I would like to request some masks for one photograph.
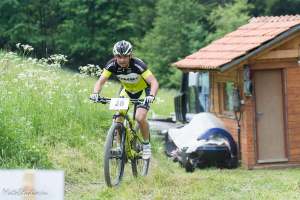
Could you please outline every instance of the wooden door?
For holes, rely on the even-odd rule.
[[[278,162],[287,161],[285,146],[284,106],[283,93],[283,87],[282,70],[267,70],[265,71],[256,71],[254,74],[255,94],[256,106],[256,115],[257,157],[257,163],[263,163]]]

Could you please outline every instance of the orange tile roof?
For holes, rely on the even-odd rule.
[[[180,69],[217,69],[244,55],[248,53],[252,50],[264,44],[280,35],[281,33],[285,32],[294,27],[300,24],[300,15],[288,15],[284,16],[258,17],[250,19],[248,24],[243,25],[236,30],[224,36],[224,37],[214,41],[206,47],[202,48],[196,52],[173,64],[175,66]]]

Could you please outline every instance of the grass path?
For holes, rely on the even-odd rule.
[[[97,178],[84,182],[71,184],[67,193],[67,199],[95,199],[120,199],[124,200],[131,199],[135,200],[144,199],[163,199],[167,200],[172,199],[176,200],[179,199],[189,200],[193,199],[197,200],[202,199],[257,199],[299,199],[300,193],[300,169],[264,170],[247,170],[240,168],[233,170],[224,170],[214,168],[204,169],[198,169],[193,173],[186,173],[184,169],[180,167],[178,163],[175,163],[164,156],[161,140],[155,140],[155,151],[151,163],[150,174],[146,177],[133,178],[130,170],[130,166],[126,164],[126,168],[124,180],[118,188],[107,188],[104,184],[104,180],[102,175],[103,169],[99,166],[100,173],[96,172],[95,174]]]

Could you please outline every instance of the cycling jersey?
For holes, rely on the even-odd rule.
[[[116,76],[121,83],[127,92],[134,94],[139,92],[143,90],[149,86],[145,79],[146,79],[151,75],[152,75],[151,71],[148,69],[146,64],[141,60],[137,58],[131,58],[129,64],[130,65],[126,68],[121,67],[117,62],[116,58],[112,58],[106,65],[102,73],[102,76],[109,78],[112,74],[116,75]]]

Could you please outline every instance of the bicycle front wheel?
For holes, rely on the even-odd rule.
[[[105,179],[107,186],[112,187],[116,186],[120,183],[123,176],[124,171],[125,159],[125,133],[123,125],[120,123],[113,123],[110,128],[107,135],[106,140],[105,146],[104,161],[104,173]]]
[[[131,163],[133,176],[137,177],[138,176],[146,176],[148,173],[148,171],[150,163],[150,159],[142,159],[142,157],[140,156],[138,156],[133,159],[131,159]],[[142,144],[140,140],[139,140],[137,136],[133,138],[132,147],[138,154],[141,154],[142,152]],[[141,134],[138,125],[136,128],[136,132],[137,134]]]

